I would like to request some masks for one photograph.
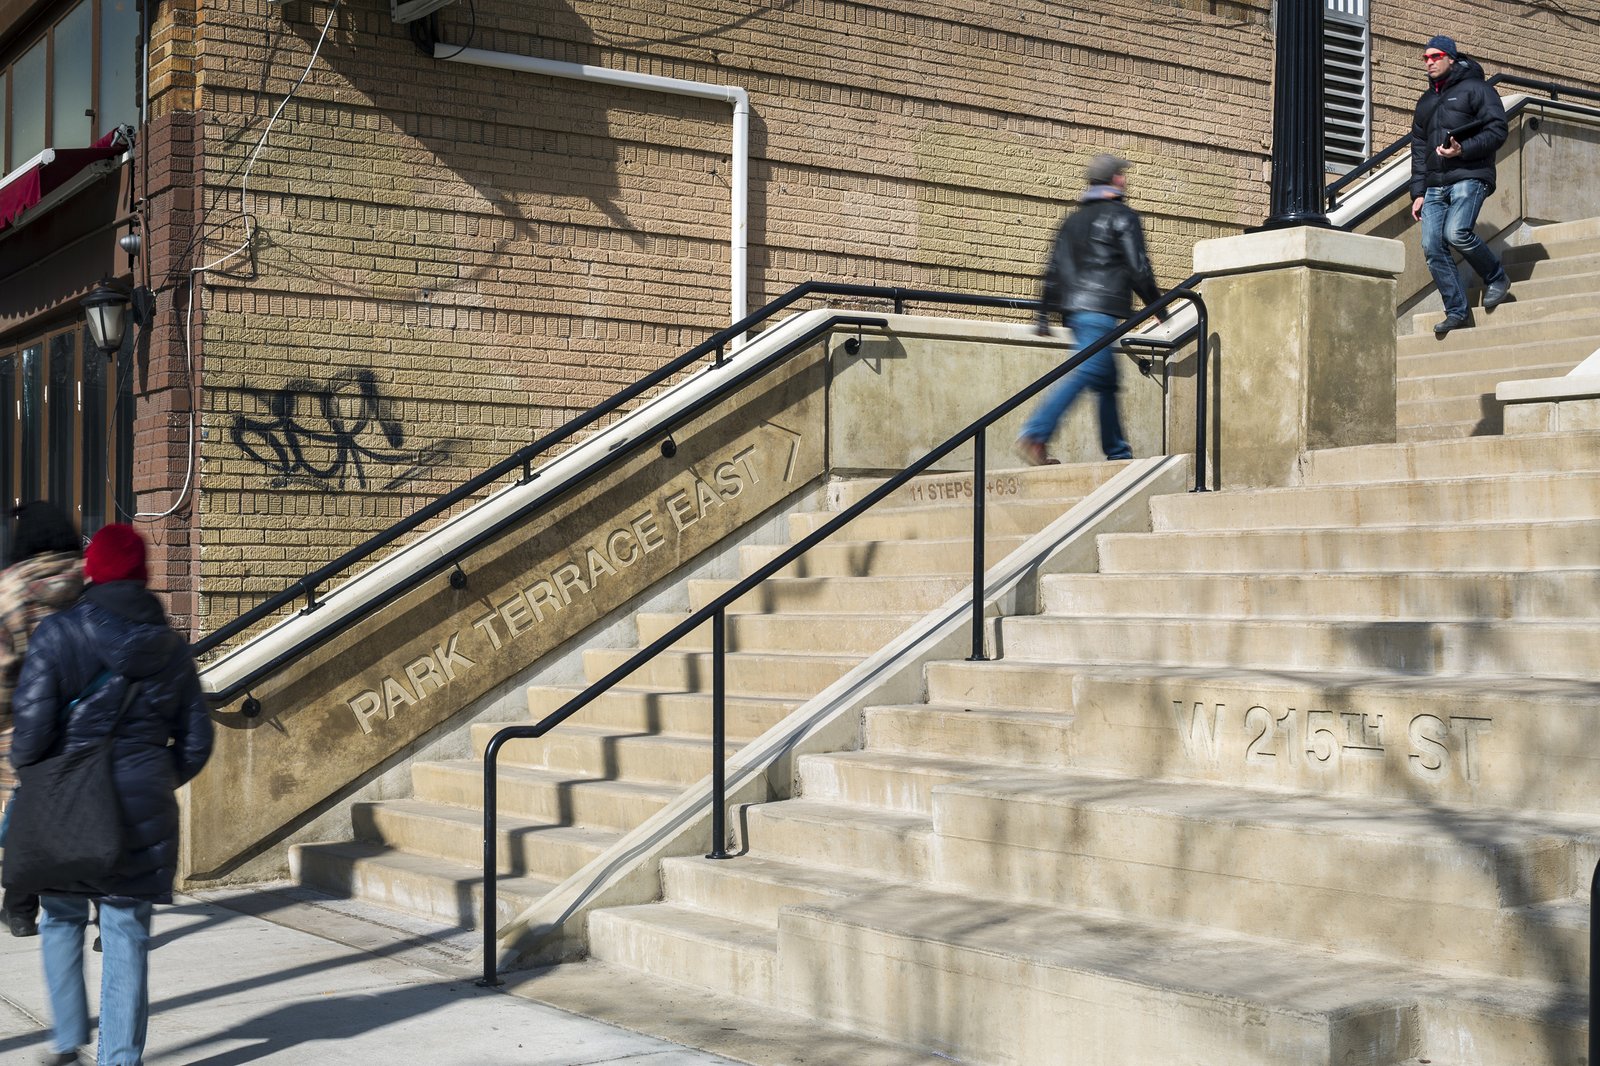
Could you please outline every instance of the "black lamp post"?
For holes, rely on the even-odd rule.
[[[131,301],[128,294],[103,281],[82,300],[81,305],[84,310],[92,342],[107,359],[113,358],[122,345],[126,329]]]
[[[1277,0],[1277,12],[1270,212],[1261,229],[1330,225],[1324,211],[1325,164],[1323,130],[1324,81],[1323,25],[1325,0]]]

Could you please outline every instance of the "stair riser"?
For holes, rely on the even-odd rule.
[[[1270,533],[1258,535],[1103,535],[1098,540],[1102,573],[1209,571],[1234,572],[1458,571],[1528,569],[1547,566],[1584,567],[1600,566],[1600,528],[1589,523],[1527,527],[1515,526],[1421,530],[1369,529]]]
[[[1075,741],[1072,716],[1041,713],[1031,720],[999,720],[954,710],[923,706],[907,708],[872,708],[866,714],[867,748],[879,751],[933,755],[1018,766],[1064,767],[1072,764]]]
[[[1325,623],[1273,620],[1244,622],[1216,619],[1170,621],[1026,617],[1003,619],[1002,630],[1006,658],[1027,661],[1367,672],[1379,671],[1421,675],[1528,675],[1581,678],[1592,676],[1598,628],[1580,625],[1524,627],[1516,623],[1464,624],[1415,622]]]
[[[924,510],[909,514],[892,512],[881,514],[870,512],[855,519],[835,535],[849,540],[956,539],[971,536],[974,522],[972,501],[931,511]],[[1078,500],[1072,499],[1011,503],[1002,498],[986,501],[985,527],[989,535],[1030,535],[1071,508]],[[789,532],[792,541],[798,541],[838,516],[834,512],[806,512],[789,515]]]
[[[871,824],[823,823],[788,816],[781,803],[754,806],[748,809],[750,846],[752,853],[809,865],[840,866],[895,880],[920,881],[928,877],[932,869],[931,850],[931,829],[892,831]]]
[[[292,876],[301,883],[340,896],[353,898],[432,919],[457,927],[480,928],[483,903],[482,885],[476,882],[466,886],[454,881],[428,877],[364,862],[350,864],[331,859],[311,849],[295,849],[291,854]],[[497,892],[497,924],[508,923],[536,901],[504,890]]]
[[[711,725],[711,701],[709,696],[613,690],[578,711],[570,720],[575,725],[614,728],[620,732],[709,736]],[[780,721],[798,704],[793,701],[748,701],[729,698],[725,705],[727,735],[732,739],[752,739]],[[529,690],[530,717],[536,721],[556,712],[578,692],[571,689],[549,689],[534,687]]]
[[[730,655],[725,660],[725,683],[728,694],[809,698],[848,672],[850,665],[831,659],[813,659],[797,656]],[[627,684],[682,690],[687,689],[710,692],[712,685],[712,658],[707,654],[688,654],[667,652],[646,663],[626,679]],[[635,652],[627,649],[591,649],[584,652],[586,675],[592,683],[628,660]]]
[[[776,930],[779,911],[782,907],[831,901],[843,897],[847,891],[841,888],[833,891],[741,875],[738,863],[717,862],[700,858],[665,860],[662,865],[664,899],[738,921]]]
[[[378,804],[357,804],[351,811],[357,840],[384,844],[410,853],[425,855],[468,866],[477,866],[482,864],[482,829],[475,833],[458,823],[410,816]],[[510,833],[502,830],[497,835],[497,868],[502,875],[529,876],[555,882],[561,881],[599,854],[602,849],[599,845],[585,847],[569,840],[541,839],[538,833]]]
[[[623,790],[606,787],[606,782],[588,781],[558,786],[552,784],[527,782],[504,774],[498,784],[499,809],[503,813],[532,820],[630,830],[658,811],[665,801]],[[482,809],[482,777],[419,763],[412,768],[416,798],[427,801]]]
[[[1514,284],[1519,281],[1544,281],[1592,274],[1600,270],[1600,253],[1587,253],[1556,258],[1529,259],[1517,258],[1504,263],[1506,271]],[[1474,292],[1482,286],[1475,286]]]
[[[1558,575],[1537,574],[1425,575],[1285,575],[1277,577],[1121,577],[1102,575],[1058,575],[1045,578],[1043,585],[1045,614],[1097,617],[1125,612],[1133,605],[1145,615],[1318,618],[1359,618],[1445,620],[1454,618],[1501,619],[1586,619],[1593,616],[1594,604],[1600,601],[1600,572],[1562,572]]]
[[[779,572],[778,576],[790,577],[845,576],[908,576],[931,575],[959,576],[971,572],[972,556],[970,543],[955,541],[910,541],[821,544]],[[782,548],[763,546],[747,546],[740,549],[741,573],[752,574],[762,565],[781,554]],[[991,536],[985,544],[990,560],[998,560],[1020,544],[1022,538]]]
[[[1500,254],[1502,262],[1507,263],[1565,259],[1585,255],[1600,253],[1600,238],[1594,235],[1574,236],[1555,238],[1544,238],[1533,242],[1507,247]]]
[[[1580,339],[1559,339],[1531,345],[1499,346],[1490,338],[1484,339],[1483,346],[1450,352],[1420,352],[1397,359],[1397,391],[1404,393],[1404,399],[1428,398],[1428,393],[1413,393],[1411,384],[1399,389],[1399,384],[1435,379],[1446,379],[1451,375],[1498,374],[1501,381],[1522,377],[1522,369],[1561,364],[1570,359],[1574,367],[1600,346],[1600,334],[1580,335]],[[1456,395],[1457,389],[1447,388],[1442,395]]]
[[[1155,532],[1211,530],[1468,523],[1579,519],[1600,515],[1600,476],[1571,475],[1551,478],[1528,478],[1450,483],[1427,482],[1355,488],[1332,488],[1281,493],[1177,495],[1155,498],[1152,502],[1152,521]]]
[[[710,773],[711,758],[709,737],[703,744],[683,743],[638,743],[638,739],[623,736],[599,737],[592,734],[563,731],[559,727],[542,738],[509,741],[500,748],[499,764],[522,766],[565,772],[581,778],[620,779],[687,787]],[[474,757],[482,758],[488,742],[500,727],[498,723],[473,725],[471,736]],[[737,748],[730,744],[729,754]]]
[[[1549,437],[1535,436],[1480,438],[1445,444],[1374,446],[1313,451],[1303,454],[1300,464],[1305,485],[1325,485],[1426,478],[1452,478],[1600,470],[1600,433],[1568,433],[1560,436],[1560,448],[1551,448]]]
[[[941,882],[957,889],[1229,931],[1307,946],[1473,970],[1505,977],[1549,977],[1586,958],[1587,948],[1578,936],[1530,938],[1516,911],[1501,911],[1501,905],[1553,898],[1570,891],[1571,854],[1562,844],[1489,850],[1445,839],[1428,842],[1333,834],[1218,819],[1178,818],[1164,812],[1107,810],[968,795],[958,790],[935,799],[935,865]]]
[[[917,616],[887,615],[875,616],[734,615],[727,618],[725,632],[729,652],[786,652],[803,651],[824,654],[853,654],[864,658],[915,624]],[[688,615],[643,614],[637,617],[641,643],[650,643],[666,633]],[[675,643],[673,648],[684,651],[709,651],[713,642],[709,626],[702,626]]]
[[[1480,371],[1406,377],[1396,382],[1397,413],[1439,404],[1486,396],[1493,397],[1499,384],[1508,379],[1560,377],[1568,373],[1595,350],[1595,345],[1587,342],[1552,344],[1544,347],[1544,358]]]
[[[1600,338],[1600,318],[1594,314],[1595,306],[1589,305],[1587,314],[1559,316],[1546,312],[1537,317],[1524,319],[1496,312],[1475,317],[1476,325],[1472,328],[1453,331],[1444,338],[1433,336],[1431,328],[1422,333],[1397,337],[1397,358],[1404,367],[1419,358],[1439,359],[1441,372],[1471,369],[1453,360],[1526,345],[1535,348],[1550,342],[1587,338]],[[1521,309],[1518,303],[1504,305],[1505,310]]]
[[[966,587],[970,579],[964,574],[950,577],[927,576],[902,579],[820,578],[814,579],[775,579],[762,583],[729,608],[728,615],[787,611],[833,613],[924,613],[933,609]],[[699,610],[733,587],[734,581],[697,580],[689,582],[690,609]]]
[[[1230,1066],[1324,1066],[1345,1061],[1387,1063],[1404,1059],[1421,1040],[1411,1012],[1398,1007],[1338,1018],[1269,1009],[1217,997],[1130,982],[1098,973],[1074,971],[937,942],[838,923],[811,907],[785,913],[780,920],[779,1005],[847,1028],[927,1048],[955,1058],[998,1064],[1061,1062],[1062,1049],[1072,1048],[1072,1066],[1126,1066],[1130,1063],[1226,1063]]]
[[[1425,1057],[1436,1063],[1462,1063],[1471,1066],[1493,1066],[1504,1063],[1536,1063],[1562,1066],[1588,1062],[1587,1031],[1583,1019],[1570,1017],[1550,1019],[1492,1013],[1463,1004],[1427,1003],[1421,1009],[1428,1037]]]
[[[965,775],[935,771],[908,773],[885,769],[853,760],[836,758],[830,755],[813,755],[800,758],[798,771],[802,792],[808,799],[830,802],[877,807],[897,811],[924,814],[931,812],[932,791],[936,786],[964,780]]]
[[[673,931],[631,920],[624,909],[594,911],[589,918],[589,954],[597,960],[650,973],[654,976],[768,1005],[773,1002],[775,960],[770,953],[739,948],[686,935],[674,935]]]

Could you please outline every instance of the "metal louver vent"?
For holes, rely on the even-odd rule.
[[[1370,152],[1371,127],[1370,84],[1370,38],[1365,0],[1326,0],[1324,23],[1324,128],[1326,165],[1330,171],[1345,172],[1362,162]]]

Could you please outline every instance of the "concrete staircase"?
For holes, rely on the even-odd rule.
[[[730,755],[970,582],[971,474],[921,477],[737,604],[728,614],[727,724]],[[710,633],[704,626],[543,739],[513,742],[502,749],[499,764],[499,923],[514,917],[710,771]],[[353,805],[353,841],[298,845],[290,854],[295,876],[307,886],[412,913],[456,929],[478,926],[481,914],[482,753],[499,724],[472,726],[473,759],[413,764],[411,798]],[[1005,472],[990,478],[989,549],[995,560],[1113,475],[1122,464],[1101,463]],[[857,480],[832,487],[821,510],[791,516],[791,535],[801,537],[878,483]],[[582,687],[536,686],[527,692],[531,720],[543,719],[581,691]],[[586,678],[596,681],[634,654],[637,648],[595,648],[583,653]],[[639,614],[636,627],[642,647],[688,616],[684,614]],[[732,587],[733,581],[696,580],[689,584],[689,600],[696,609]],[[741,548],[741,572],[747,574],[782,550],[778,547]]]
[[[733,860],[667,859],[661,903],[595,912],[590,950],[603,963],[715,994],[973,1063],[1129,1064],[1567,1066],[1584,1061],[1589,874],[1600,851],[1600,685],[1594,682],[1600,564],[1600,433],[1433,441],[1313,453],[1304,460],[1304,488],[1156,498],[1150,533],[1100,537],[1101,573],[1046,577],[1043,614],[994,620],[995,661],[931,664],[925,703],[868,710],[863,750],[802,758],[795,798],[746,809],[745,852]]]
[[[1496,384],[1505,380],[1563,376],[1600,346],[1600,218],[1532,228],[1525,243],[1507,250],[1503,258],[1512,281],[1514,300],[1489,313],[1481,310],[1481,291],[1471,291],[1476,327],[1450,333],[1443,341],[1433,337],[1432,328],[1442,315],[1436,311],[1413,316],[1411,333],[1398,338],[1397,422],[1401,442],[1501,433],[1503,412],[1494,395]],[[1465,275],[1476,283],[1470,268]]]

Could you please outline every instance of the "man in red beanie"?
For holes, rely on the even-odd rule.
[[[170,627],[161,605],[146,588],[145,542],[132,526],[116,524],[96,532],[85,553],[84,570],[90,585],[76,605],[44,620],[34,632],[14,696],[13,764],[20,767],[111,739],[112,773],[123,817],[123,853],[112,873],[101,882],[42,886],[42,948],[53,1019],[52,1061],[71,1063],[90,1038],[82,959],[89,901],[98,901],[103,948],[98,1062],[119,1066],[141,1063],[148,1018],[147,958],[152,905],[171,902],[177,858],[178,810],[174,791],[200,771],[212,749],[212,725],[187,642]]]

